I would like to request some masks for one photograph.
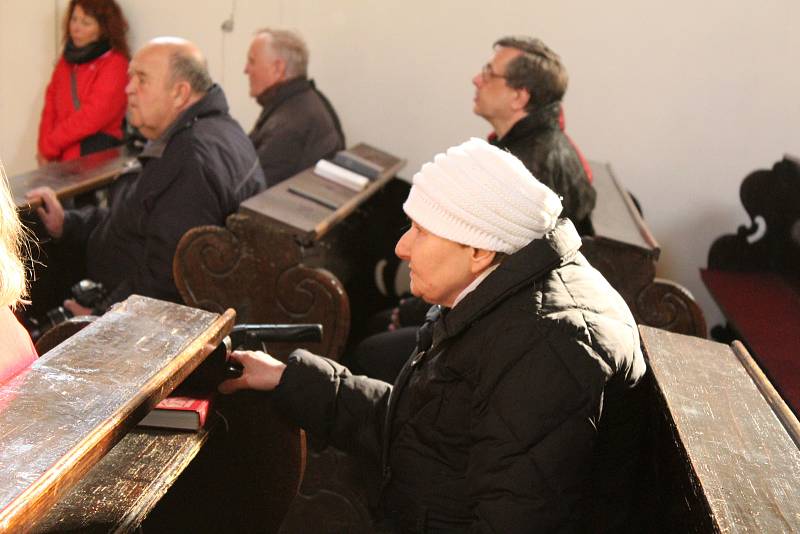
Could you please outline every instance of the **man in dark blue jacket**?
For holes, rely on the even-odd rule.
[[[203,55],[192,43],[176,38],[161,38],[150,42],[135,55],[130,64],[130,79],[127,89],[130,122],[149,140],[139,158],[142,168],[120,177],[110,188],[110,207],[64,211],[51,189],[38,189],[31,192],[30,197],[40,197],[44,205],[38,212],[50,236],[86,247],[86,272],[91,279],[103,283],[110,294],[99,309],[89,310],[70,300],[64,305],[76,315],[102,312],[108,305],[123,300],[133,293],[174,301],[180,300],[172,274],[172,261],[178,241],[187,230],[205,224],[223,225],[227,216],[236,211],[241,202],[265,188],[265,180],[255,152],[245,133],[228,112],[228,106],[222,89],[211,81]]]

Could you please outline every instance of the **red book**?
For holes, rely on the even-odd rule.
[[[149,413],[139,422],[139,426],[145,426],[191,430],[198,430],[204,426],[213,400],[213,393],[194,397],[184,396],[168,396],[155,406],[153,410]]]

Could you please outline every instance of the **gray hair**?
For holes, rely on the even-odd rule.
[[[519,50],[523,53],[511,60],[506,69],[506,84],[515,89],[526,89],[531,96],[526,108],[527,113],[536,109],[561,100],[566,92],[568,81],[568,74],[559,56],[544,44],[540,39],[523,36],[507,36],[496,41],[493,47],[506,47]]]
[[[299,34],[286,30],[278,30],[266,28],[257,31],[255,35],[260,35],[265,34],[271,37],[271,47],[275,54],[283,60],[286,66],[286,71],[285,75],[287,79],[307,76],[307,70],[309,59],[309,52],[306,44]]]
[[[213,81],[208,71],[207,63],[205,59],[182,50],[176,50],[170,56],[169,61],[171,76],[171,81],[173,84],[179,81],[184,81],[188,82],[193,92],[200,94],[206,94],[213,84]]]

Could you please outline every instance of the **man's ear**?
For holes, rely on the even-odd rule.
[[[515,95],[511,103],[513,111],[520,111],[525,109],[529,102],[531,97],[530,92],[524,88],[519,89],[515,89]]]
[[[471,272],[476,275],[482,272],[493,263],[497,252],[473,247],[471,257]]]
[[[191,86],[188,81],[183,80],[175,83],[172,89],[174,105],[176,109],[183,109],[189,101],[192,94]]]
[[[286,77],[286,62],[281,58],[276,58],[275,63],[275,69],[278,80],[284,80]]]

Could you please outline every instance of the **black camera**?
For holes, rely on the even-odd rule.
[[[71,288],[71,294],[78,304],[84,307],[92,309],[98,307],[108,295],[102,283],[84,279],[75,284]],[[44,320],[42,321],[41,330],[43,332],[72,317],[74,315],[62,306],[47,311]]]

